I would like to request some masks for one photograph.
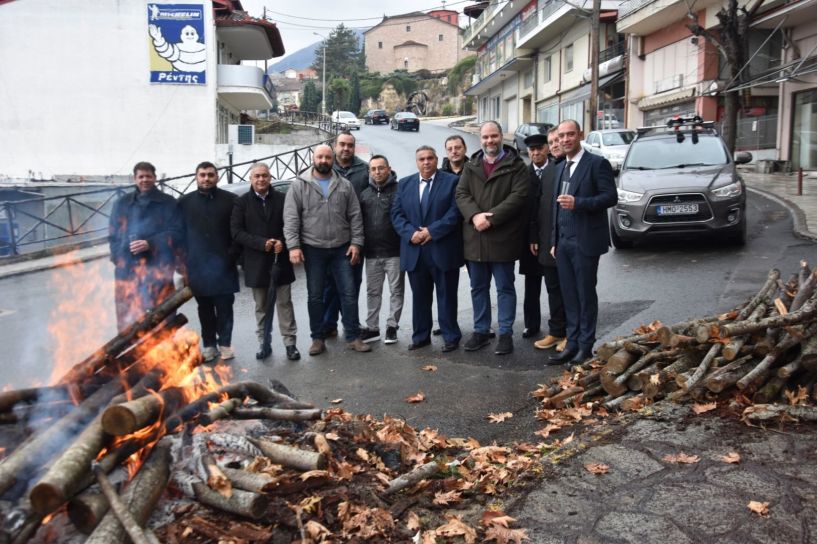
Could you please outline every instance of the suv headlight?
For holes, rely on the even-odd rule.
[[[623,204],[635,202],[639,201],[642,197],[644,193],[638,193],[617,188],[618,198],[618,203]]]
[[[735,182],[716,189],[711,190],[711,194],[716,198],[721,199],[734,198],[742,194],[743,190],[741,185],[739,182]]]

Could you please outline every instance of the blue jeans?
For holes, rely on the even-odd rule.
[[[324,329],[326,333],[332,330],[337,330],[339,314],[342,310],[341,300],[335,282],[329,273],[328,275],[324,295],[325,312],[324,313]],[[364,266],[364,259],[361,251],[361,258],[357,265],[352,265],[353,274],[355,285],[355,297],[359,297],[359,293],[362,281]]]
[[[340,297],[342,320],[346,341],[352,341],[359,336],[359,321],[357,299],[357,290],[355,286],[352,267],[346,254],[349,244],[334,248],[318,248],[306,245],[302,247],[305,260],[305,268],[307,280],[308,302],[311,335],[313,339],[325,339],[324,316],[325,311],[324,294],[328,275],[332,278],[337,286]]]
[[[474,314],[474,331],[483,334],[489,334],[492,318],[491,313],[490,284],[492,275],[496,284],[497,295],[498,331],[499,335],[512,334],[516,311],[517,298],[514,286],[515,274],[513,261],[505,262],[486,262],[466,261],[470,277],[472,302]]]

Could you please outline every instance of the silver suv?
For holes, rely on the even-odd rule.
[[[699,235],[704,236],[717,235],[739,245],[746,242],[746,191],[744,183],[734,166],[752,161],[750,153],[736,153],[734,160],[711,122],[704,122],[698,116],[690,118],[678,118],[670,120],[667,126],[638,128],[636,139],[631,144],[617,181],[618,202],[610,211],[611,236],[614,247],[622,249],[631,247],[634,242],[650,237]]]

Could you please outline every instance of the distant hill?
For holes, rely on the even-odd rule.
[[[268,68],[268,72],[281,72],[291,68],[296,70],[300,70],[311,67],[315,56],[315,51],[318,50],[322,42],[318,41],[315,43],[298,50],[288,55]],[[359,44],[362,46],[363,42],[363,30],[358,29],[357,32]],[[286,44],[285,36],[284,43]]]

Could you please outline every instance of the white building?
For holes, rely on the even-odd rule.
[[[262,60],[283,55],[284,47],[274,24],[247,16],[238,0],[201,1],[193,4],[160,4],[143,0],[17,0],[0,4],[0,178],[24,179],[75,178],[129,174],[133,164],[143,159],[154,163],[161,174],[178,175],[191,172],[196,163],[222,155],[228,139],[228,125],[238,123],[241,111],[271,108],[272,100],[262,68],[239,64],[244,60]],[[150,34],[149,24],[172,30],[157,40]],[[189,15],[192,22],[179,32],[172,19]],[[174,84],[151,82],[151,78],[180,81]],[[186,27],[203,29],[185,38]]]

